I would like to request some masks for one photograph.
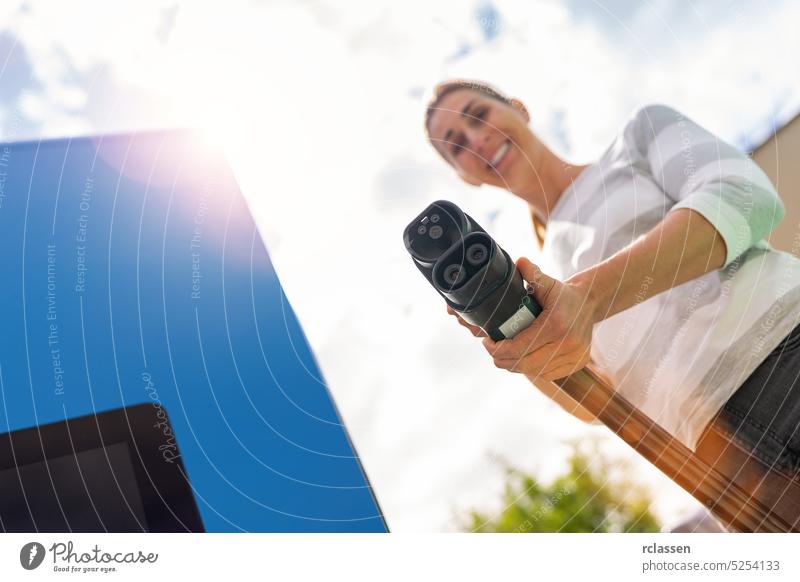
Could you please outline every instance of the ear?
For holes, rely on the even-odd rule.
[[[511,98],[511,106],[522,114],[526,121],[526,122],[530,122],[530,116],[524,104],[519,100],[515,98]]]
[[[481,181],[466,173],[461,171],[462,170],[457,170],[458,176],[465,182],[473,186],[479,186],[483,183]]]

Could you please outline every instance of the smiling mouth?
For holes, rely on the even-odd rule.
[[[510,142],[505,141],[497,150],[487,166],[491,169],[497,169],[498,166],[504,158],[510,149]]]

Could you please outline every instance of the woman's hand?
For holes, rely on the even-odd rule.
[[[561,282],[546,275],[526,258],[520,258],[516,264],[524,279],[532,286],[533,292],[543,311],[530,326],[511,339],[495,342],[488,337],[483,338],[483,344],[492,357],[497,367],[526,375],[531,381],[538,380],[551,381],[565,377],[585,367],[589,361],[593,326],[598,311],[585,286],[579,283]]]
[[[533,328],[542,326],[536,323],[542,321],[546,315],[560,310],[562,306],[567,305],[566,295],[562,296],[561,306],[556,305],[560,288],[568,286],[546,276],[526,259],[521,259],[516,263],[524,278],[532,284],[535,296],[542,306],[543,311],[532,326],[520,333],[513,339],[495,343],[490,340],[487,335],[480,327],[470,324],[461,318],[457,312],[448,306],[447,311],[457,319],[459,323],[477,337],[484,337],[484,344],[491,353],[492,348],[499,350],[502,344],[503,350],[510,350],[514,346],[519,345],[521,349],[525,347],[524,336],[530,336]],[[568,413],[585,422],[595,422],[595,417],[553,383],[552,379],[569,375],[574,370],[570,369],[561,375],[561,370],[552,370],[553,374],[541,374],[538,369],[531,367],[526,376],[544,395],[551,399]],[[527,355],[521,358],[495,359],[495,364],[517,372],[523,372],[522,368],[516,368],[512,365],[519,362],[524,366],[537,366],[541,353]],[[577,358],[578,353],[574,350],[566,354],[578,361],[576,365],[583,367],[586,362],[583,358]],[[591,325],[589,325],[585,353],[588,360],[588,346],[591,340]],[[528,340],[533,345],[539,345],[541,338],[535,337]],[[568,288],[571,294],[581,295],[581,293]],[[533,334],[538,337],[538,333],[534,330]]]

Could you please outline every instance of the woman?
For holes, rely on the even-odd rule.
[[[481,82],[449,81],[438,86],[427,110],[425,125],[430,143],[463,181],[475,186],[486,184],[505,189],[528,203],[549,276],[523,257],[516,263],[544,310],[536,322],[513,339],[494,343],[479,328],[458,320],[478,336],[498,367],[522,374],[563,407],[585,421],[594,417],[551,383],[593,362],[626,398],[692,450],[701,450],[710,431],[719,431],[783,475],[800,481],[800,390],[796,381],[800,368],[800,264],[792,255],[770,249],[764,239],[783,217],[783,205],[765,174],[746,156],[668,106],[647,106],[634,113],[599,160],[584,166],[567,163],[546,147],[528,127],[529,115],[522,103]]]

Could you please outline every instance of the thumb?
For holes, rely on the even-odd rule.
[[[529,286],[532,290],[534,295],[541,305],[543,306],[550,292],[556,284],[556,280],[542,272],[538,267],[525,257],[521,257],[516,262],[516,266],[519,270],[524,280],[529,283]]]

